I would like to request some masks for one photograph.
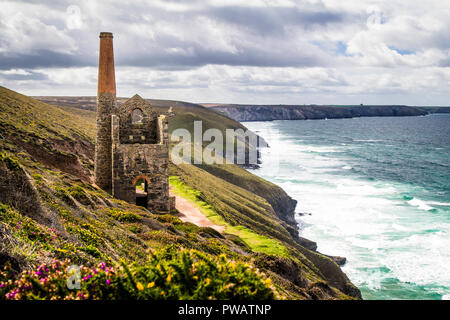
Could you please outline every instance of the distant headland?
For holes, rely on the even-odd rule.
[[[255,105],[233,104],[203,104],[203,106],[210,108],[237,121],[261,121],[284,120],[302,120],[333,119],[363,117],[392,116],[421,116],[433,113],[450,113],[450,107],[423,107],[396,105],[348,105],[344,106],[332,105]]]

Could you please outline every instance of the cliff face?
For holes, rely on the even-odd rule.
[[[404,106],[350,106],[346,107],[328,106],[306,106],[284,105],[222,105],[213,107],[212,109],[233,119],[239,121],[260,121],[285,120],[326,119],[324,118],[332,119],[361,117],[388,116],[417,116],[429,114],[428,112],[414,107]]]

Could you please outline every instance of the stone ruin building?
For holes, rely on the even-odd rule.
[[[164,213],[171,212],[174,208],[175,198],[169,196],[168,166],[169,162],[168,141],[168,115],[159,113],[145,100],[138,95],[134,96],[121,105],[117,106],[113,46],[113,33],[103,32],[100,35],[100,44],[98,78],[97,115],[97,132],[95,150],[95,182],[99,187],[120,199],[143,206],[156,213]]]

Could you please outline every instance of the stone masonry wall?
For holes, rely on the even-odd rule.
[[[112,115],[112,185],[113,195],[118,198],[132,203],[136,202],[136,181],[142,178],[147,180],[147,208],[156,213],[166,213],[172,211],[173,202],[169,197],[168,164],[169,160],[168,149],[168,124],[167,117],[163,115],[158,116],[147,102],[138,96],[134,96],[122,105],[116,115]],[[131,123],[131,114],[136,107],[140,109],[144,114],[142,124],[137,125]],[[156,139],[154,143],[145,143],[151,132]],[[132,131],[133,139],[123,139],[123,135],[130,135]],[[146,119],[155,119],[146,123]],[[145,137],[141,140],[133,137]]]
[[[116,96],[112,93],[99,93],[97,100],[97,115],[96,120],[97,130],[95,150],[95,167],[94,169],[95,181],[98,186],[111,194],[112,186],[112,174],[111,159],[112,155],[111,146],[111,114],[114,114],[116,103]]]
[[[150,211],[159,212],[169,212],[169,191],[167,146],[163,144],[149,144],[145,145],[141,144],[122,144],[117,146],[114,151],[113,162],[113,182],[114,188],[113,192],[115,197],[132,203],[136,203],[136,183],[138,178],[148,178],[147,199],[147,207]]]

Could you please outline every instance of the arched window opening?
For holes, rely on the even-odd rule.
[[[143,120],[143,114],[142,110],[137,108],[132,111],[132,124],[141,124]]]

